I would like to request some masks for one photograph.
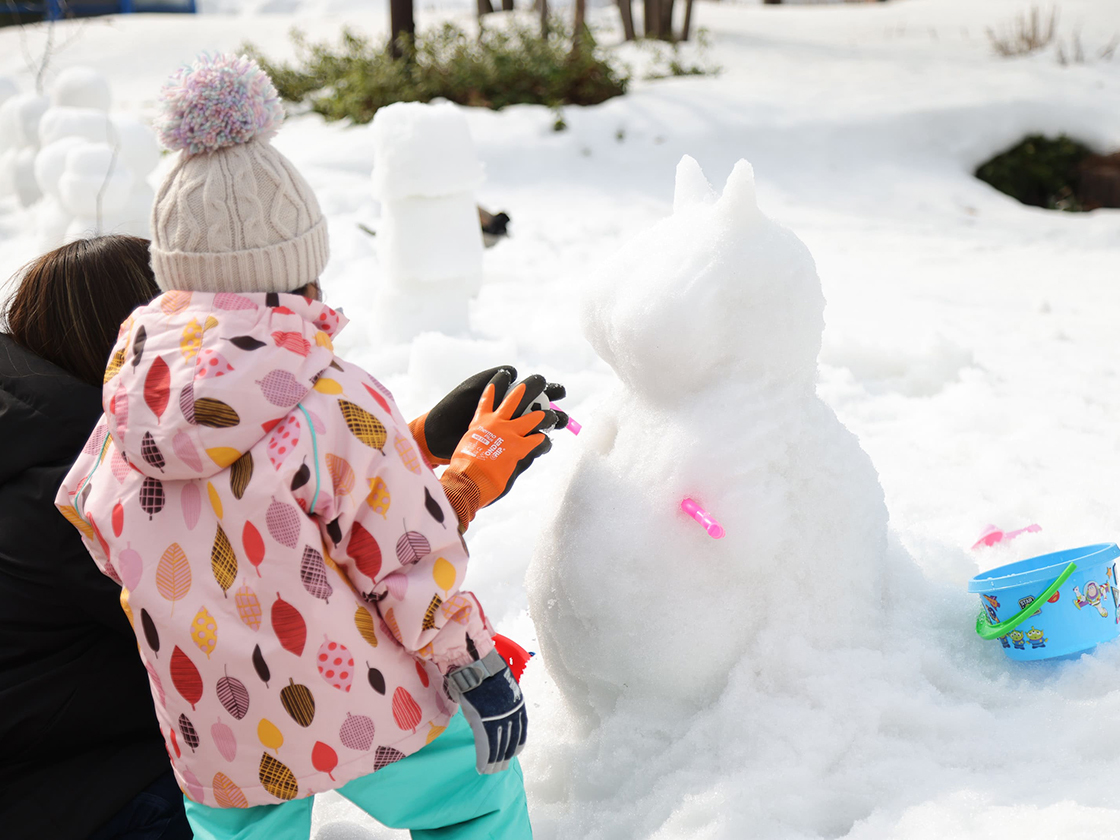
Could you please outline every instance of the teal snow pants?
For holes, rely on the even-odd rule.
[[[472,733],[462,714],[455,714],[444,733],[417,753],[338,788],[337,792],[387,827],[410,829],[414,840],[532,840],[521,767],[515,758],[507,771],[491,775],[479,775],[475,768],[475,748]],[[186,813],[197,840],[308,840],[312,828],[312,796],[284,803],[241,809],[214,808],[186,800]]]

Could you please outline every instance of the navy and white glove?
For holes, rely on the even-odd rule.
[[[447,675],[448,694],[461,705],[461,710],[473,733],[476,747],[476,769],[481,774],[492,774],[506,770],[511,759],[522,751],[527,735],[527,716],[523,697],[518,684],[497,650],[493,650],[484,657]]]

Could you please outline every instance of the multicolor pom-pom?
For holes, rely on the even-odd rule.
[[[163,87],[160,96],[162,112],[155,125],[159,139],[167,148],[195,155],[246,143],[256,138],[267,140],[276,134],[284,118],[283,107],[273,83],[256,62],[246,57],[223,54],[212,56],[204,54],[188,67],[180,68]]]

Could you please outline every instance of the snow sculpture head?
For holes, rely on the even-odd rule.
[[[740,160],[717,198],[696,161],[686,155],[677,167],[673,214],[626,245],[598,274],[583,326],[595,348],[629,387],[659,402],[706,389],[717,377],[754,381],[799,379],[812,386],[823,325],[824,301],[811,253],[793,233],[764,216],[757,206],[752,166]]]

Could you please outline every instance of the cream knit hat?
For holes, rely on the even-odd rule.
[[[318,279],[329,257],[327,226],[311,188],[289,161],[269,144],[284,116],[274,85],[254,62],[244,57],[203,56],[173,76],[162,91],[163,114],[155,125],[161,141],[169,148],[181,150],[179,159],[160,185],[152,211],[152,265],[156,280],[162,290],[229,292],[289,292]]]

